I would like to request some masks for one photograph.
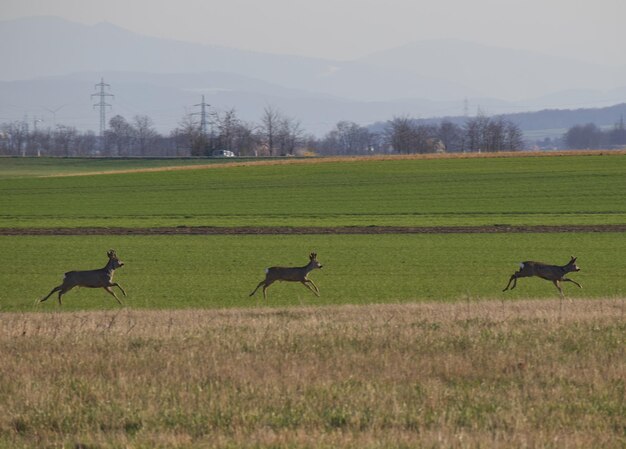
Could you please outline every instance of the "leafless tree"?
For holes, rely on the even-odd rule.
[[[407,116],[395,117],[390,121],[389,121],[385,130],[385,134],[388,145],[395,151],[399,153],[412,153],[417,146],[417,136],[414,121]]]
[[[236,150],[235,146],[237,134],[237,128],[239,125],[239,120],[234,109],[232,109],[216,114],[215,119],[218,133],[217,137],[219,149],[231,151],[235,152]]]
[[[259,145],[259,142],[255,134],[255,125],[239,121],[234,130],[234,147],[233,151],[240,156],[253,156],[257,154],[257,149]]]
[[[3,140],[7,153],[11,155],[25,155],[29,134],[28,123],[24,120],[20,121],[15,121],[2,125]]]
[[[385,133],[388,145],[392,147],[394,151],[401,153],[426,153],[435,152],[440,146],[440,141],[437,136],[437,128],[435,125],[423,124],[418,124],[417,121],[406,116],[396,117],[388,123]]]
[[[341,154],[365,154],[369,153],[372,146],[372,135],[367,128],[362,127],[353,122],[345,121],[341,121],[336,124],[335,129],[331,130],[324,139],[321,146],[324,153]]]
[[[109,128],[105,132],[106,147],[105,151],[111,155],[126,156],[130,154],[133,138],[135,133],[132,125],[121,115],[116,115],[109,120]]]
[[[133,120],[133,132],[135,139],[136,145],[139,151],[139,155],[143,157],[147,155],[151,147],[155,145],[157,140],[158,134],[154,128],[153,120],[148,115],[136,115]]]
[[[77,139],[79,134],[76,128],[63,125],[58,125],[53,133],[53,140],[58,153],[66,157],[72,156],[76,155],[75,151]]]
[[[272,106],[267,106],[264,110],[261,119],[260,134],[263,144],[265,145],[270,156],[273,156],[275,151],[275,141],[280,126],[280,122],[282,118],[280,112]]]
[[[297,147],[299,146],[303,133],[300,123],[298,120],[292,118],[282,117],[279,123],[278,130],[275,141],[281,155],[293,155]]]
[[[464,137],[463,129],[458,125],[449,121],[445,120],[440,123],[437,131],[437,135],[444,145],[446,152],[459,152],[463,150]]]

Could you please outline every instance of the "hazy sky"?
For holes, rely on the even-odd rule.
[[[106,21],[141,34],[251,50],[339,59],[351,59],[376,51],[419,40],[438,38],[458,38],[491,45],[536,50],[551,54],[559,53],[580,59],[626,65],[623,49],[626,43],[626,0],[620,0],[375,0],[40,0],[1,0],[0,20],[36,15],[52,15],[87,24]]]

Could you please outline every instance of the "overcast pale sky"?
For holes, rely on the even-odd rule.
[[[373,52],[419,40],[439,38],[458,38],[491,45],[535,50],[550,54],[558,53],[583,60],[626,65],[623,49],[626,43],[626,0],[382,0],[49,0],[1,0],[0,20],[36,15],[53,15],[89,25],[105,21],[141,34],[250,50],[339,59],[351,59]]]

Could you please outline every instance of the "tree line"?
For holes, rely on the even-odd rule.
[[[241,120],[234,109],[209,112],[202,124],[196,114],[186,114],[169,134],[163,135],[156,131],[152,119],[145,115],[136,115],[129,120],[120,115],[112,116],[102,137],[91,131],[81,132],[72,126],[58,125],[54,128],[30,127],[26,120],[0,123],[0,154],[19,156],[49,156],[164,157],[211,156],[217,151],[230,151],[241,157],[268,156],[282,156],[306,154],[333,155],[352,155],[386,153],[485,152],[522,150],[524,146],[522,133],[517,125],[501,117],[488,117],[482,114],[467,119],[463,125],[444,120],[437,124],[423,124],[419,120],[406,116],[395,117],[387,122],[382,131],[376,132],[350,121],[339,121],[334,128],[321,138],[308,134],[297,119],[287,116],[277,109],[267,106],[257,124]]]
[[[612,129],[604,130],[593,123],[589,123],[584,125],[576,125],[568,129],[563,138],[566,148],[573,149],[600,149],[623,148],[626,144],[626,128],[624,122],[623,115],[619,122],[614,125]]]

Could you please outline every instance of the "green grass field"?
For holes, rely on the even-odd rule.
[[[51,158],[47,157],[37,158],[4,157],[0,159],[0,179],[73,175],[91,172],[108,172],[120,170],[128,170],[150,168],[160,168],[193,165],[204,165],[216,163],[225,163],[246,160],[241,158],[234,159],[222,158]]]
[[[419,226],[434,225],[532,224],[605,224],[626,223],[626,155],[521,158],[459,159],[332,162],[268,166],[243,166],[197,170],[73,177],[0,179],[0,227],[83,227],[87,226],[122,227],[185,226],[322,226],[389,225]]]
[[[572,284],[563,284],[566,295],[572,298],[619,297],[626,291],[626,237],[621,233],[546,234],[364,235],[234,236],[65,236],[0,237],[3,256],[0,260],[0,269],[3,288],[0,292],[0,311],[33,311],[33,301],[45,295],[60,282],[64,272],[77,269],[93,269],[105,266],[107,249],[114,248],[126,265],[116,272],[115,279],[127,292],[126,305],[135,308],[208,308],[382,303],[493,299],[506,301],[523,298],[558,298],[558,292],[551,283],[537,278],[519,280],[517,289],[505,293],[501,291],[522,260],[535,260],[564,265],[574,253],[582,270],[570,276],[583,285],[582,291]],[[321,297],[316,297],[299,283],[277,283],[268,288],[268,302],[264,302],[260,291],[252,299],[248,295],[264,277],[264,268],[275,265],[302,266],[308,262],[307,255],[315,250],[324,268],[309,275],[321,290]],[[118,309],[118,304],[103,289],[82,289],[71,290],[64,298],[63,310]],[[55,295],[37,307],[42,311],[58,311]]]

